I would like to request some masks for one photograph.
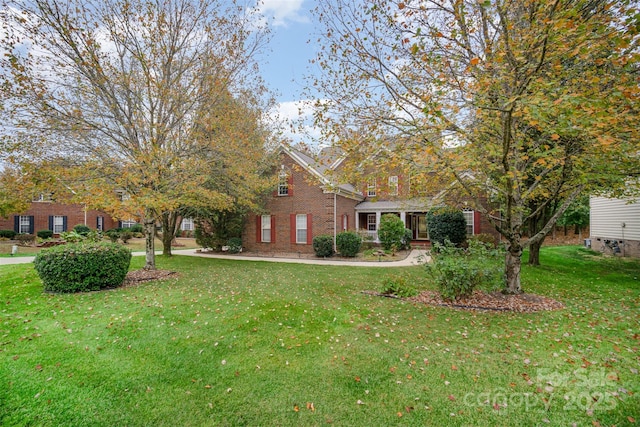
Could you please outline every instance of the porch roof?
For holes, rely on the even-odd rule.
[[[425,212],[433,206],[433,201],[426,199],[409,199],[411,200],[393,201],[368,201],[362,202],[355,206],[355,212],[374,212],[378,211],[381,212]]]

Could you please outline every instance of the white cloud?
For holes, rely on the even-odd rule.
[[[294,22],[305,23],[309,22],[309,18],[301,12],[304,0],[264,0],[255,7],[264,15],[273,17],[275,26],[286,26],[288,22]]]
[[[311,145],[322,145],[321,134],[320,129],[314,126],[313,121],[314,103],[317,101],[309,100],[301,100],[299,101],[289,101],[280,103],[269,113],[269,119],[274,126],[281,131],[283,137],[293,143],[302,142]]]

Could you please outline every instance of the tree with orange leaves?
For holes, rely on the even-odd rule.
[[[422,176],[425,187],[434,175],[445,181],[455,181],[468,198],[475,200],[474,208],[487,214],[506,243],[505,293],[521,293],[521,255],[525,248],[542,240],[576,196],[585,191],[622,191],[634,189],[626,185],[628,175],[638,171],[638,124],[640,15],[635,1],[586,0],[404,0],[359,2],[328,0],[320,2],[315,12],[324,29],[318,39],[322,47],[316,62],[324,73],[313,81],[313,89],[322,93],[316,117],[328,135],[348,153],[376,153],[387,147],[393,162],[407,164],[415,182]],[[528,220],[553,204],[558,207],[528,239],[525,235]],[[487,196],[500,208],[490,212],[480,201],[481,196]]]

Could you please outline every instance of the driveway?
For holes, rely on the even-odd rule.
[[[176,255],[245,261],[252,261],[275,262],[320,265],[333,265],[344,266],[367,267],[402,267],[419,265],[429,261],[430,258],[425,250],[417,249],[412,250],[408,256],[403,260],[393,261],[368,262],[362,261],[347,261],[336,259],[318,259],[271,257],[263,256],[230,255],[198,252],[196,249],[183,249],[181,250],[173,250],[172,253]],[[32,263],[35,257],[33,256],[26,256],[22,257],[6,257],[0,258],[0,265],[8,265]],[[145,252],[133,252],[132,256],[144,256]],[[156,254],[162,254],[158,250]]]

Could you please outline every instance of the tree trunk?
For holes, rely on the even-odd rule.
[[[146,270],[156,270],[155,257],[155,221],[153,217],[150,212],[146,212],[144,220],[144,229],[146,240],[145,250],[146,258],[146,262],[144,268]]]
[[[522,248],[518,245],[511,244],[507,249],[505,260],[506,287],[504,292],[508,294],[518,294],[522,293],[521,286],[521,262]]]
[[[539,258],[540,251],[543,241],[541,240],[542,241],[537,241],[529,245],[529,250],[528,263],[529,265],[538,266],[540,265],[540,256]]]
[[[177,230],[178,221],[177,220],[179,215],[175,212],[164,212],[162,215],[162,222],[163,230],[162,234],[163,252],[163,256],[172,256],[172,243],[175,242],[175,238]]]

